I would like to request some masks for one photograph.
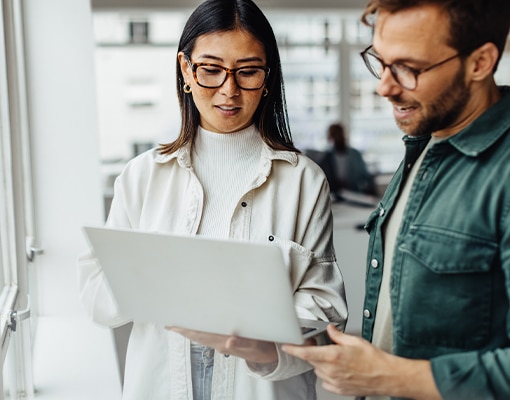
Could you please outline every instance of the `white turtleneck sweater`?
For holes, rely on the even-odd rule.
[[[202,219],[197,234],[211,237],[224,238],[229,237],[230,220],[238,201],[255,177],[263,145],[262,139],[255,126],[251,126],[241,131],[230,133],[215,133],[199,127],[195,140],[191,156],[193,167],[204,189],[204,206]]]
[[[197,234],[217,238],[225,238],[229,236],[230,221],[238,201],[254,178],[256,173],[262,149],[263,143],[259,133],[253,125],[241,131],[230,133],[217,133],[206,130],[200,127],[197,132],[191,155],[192,166],[204,190],[204,204],[202,217]],[[214,351],[206,346],[201,345],[192,341],[191,361],[192,371],[193,396],[200,399],[210,399],[211,395],[210,391],[212,376],[210,369],[213,365]],[[203,364],[201,369],[198,364]]]

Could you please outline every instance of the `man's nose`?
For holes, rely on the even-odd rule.
[[[392,75],[390,68],[386,67],[381,74],[381,78],[378,84],[377,88],[377,92],[380,96],[387,97],[394,96],[400,94],[402,90],[401,86]]]

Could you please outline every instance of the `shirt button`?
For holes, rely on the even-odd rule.
[[[224,355],[225,358],[229,358],[231,356],[228,354],[224,354]]]
[[[363,316],[366,318],[370,318],[371,316],[371,312],[367,309],[366,308],[363,312]]]
[[[243,201],[241,204],[242,207],[246,207],[247,205],[247,203]]]
[[[274,242],[274,235],[273,237],[272,235],[268,237],[268,240],[272,242],[273,240]]]
[[[376,259],[372,259],[370,263],[373,268],[378,268],[379,264],[377,260]]]
[[[382,207],[379,214],[380,217],[384,216],[385,212],[385,211]]]

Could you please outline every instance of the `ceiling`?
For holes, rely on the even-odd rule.
[[[282,9],[363,9],[368,0],[254,0],[263,9],[273,8]],[[91,0],[92,8],[97,9],[139,8],[149,9],[154,8],[163,9],[168,8],[193,8],[202,2],[201,0]]]

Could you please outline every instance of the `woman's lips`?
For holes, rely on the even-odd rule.
[[[216,107],[222,114],[227,115],[233,115],[237,114],[240,110],[241,108],[236,106],[226,105],[217,105]]]

